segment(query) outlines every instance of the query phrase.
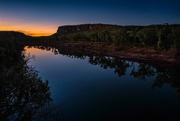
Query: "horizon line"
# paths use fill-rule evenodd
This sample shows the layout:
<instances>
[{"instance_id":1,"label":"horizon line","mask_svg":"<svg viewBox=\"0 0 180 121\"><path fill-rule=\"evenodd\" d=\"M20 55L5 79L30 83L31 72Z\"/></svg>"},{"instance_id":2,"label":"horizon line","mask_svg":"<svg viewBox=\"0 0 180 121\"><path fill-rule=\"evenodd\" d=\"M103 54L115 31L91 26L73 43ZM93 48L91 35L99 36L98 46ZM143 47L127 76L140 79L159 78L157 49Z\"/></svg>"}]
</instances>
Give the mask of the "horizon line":
<instances>
[{"instance_id":1,"label":"horizon line","mask_svg":"<svg viewBox=\"0 0 180 121\"><path fill-rule=\"evenodd\" d=\"M104 23L84 23L80 24L67 24L58 26L56 32L43 32L41 31L35 32L28 30L30 31L26 30L15 30L11 29L7 30L9 29L2 30L4 29L0 30L0 32L19 32L24 34L28 36L37 37L50 36L56 33L59 27L69 26L73 26L86 25L99 25L97 24L101 25L99 24L103 25L107 25L118 26L126 27L127 26L143 26L147 27L145 26L160 25L180 25L179 23L158 23L154 24L138 25L133 24L125 25L116 24Z\"/></svg>"}]
</instances>

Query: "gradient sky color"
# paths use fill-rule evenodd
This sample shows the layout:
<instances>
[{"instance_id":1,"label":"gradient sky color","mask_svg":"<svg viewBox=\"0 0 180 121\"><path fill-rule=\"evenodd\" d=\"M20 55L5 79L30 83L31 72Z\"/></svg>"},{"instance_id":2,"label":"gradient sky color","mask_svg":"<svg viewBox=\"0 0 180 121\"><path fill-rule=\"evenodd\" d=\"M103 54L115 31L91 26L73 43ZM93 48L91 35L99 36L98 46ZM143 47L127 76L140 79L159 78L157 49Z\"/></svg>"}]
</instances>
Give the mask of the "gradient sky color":
<instances>
[{"instance_id":1,"label":"gradient sky color","mask_svg":"<svg viewBox=\"0 0 180 121\"><path fill-rule=\"evenodd\" d=\"M50 35L56 32L58 27L62 25L66 25L92 23L118 24L119 25L138 25L161 24L165 23L176 24L180 24L180 0L0 0L0 30L13 30L23 32L26 34L34 36Z\"/></svg>"}]
</instances>

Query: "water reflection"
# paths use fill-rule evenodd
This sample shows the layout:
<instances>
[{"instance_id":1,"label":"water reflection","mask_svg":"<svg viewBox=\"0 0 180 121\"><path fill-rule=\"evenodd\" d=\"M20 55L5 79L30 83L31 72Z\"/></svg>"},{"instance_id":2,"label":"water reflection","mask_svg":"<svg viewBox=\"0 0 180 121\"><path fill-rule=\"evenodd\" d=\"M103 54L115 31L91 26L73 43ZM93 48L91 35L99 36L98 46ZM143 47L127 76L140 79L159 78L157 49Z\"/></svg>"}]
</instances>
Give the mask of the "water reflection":
<instances>
[{"instance_id":1,"label":"water reflection","mask_svg":"<svg viewBox=\"0 0 180 121\"><path fill-rule=\"evenodd\" d=\"M47 80L45 83L40 80L34 72L30 70L33 73L29 74L27 73L26 77L22 77L24 76L20 73L15 77L13 79L14 70L11 71L13 72L9 72L8 76L4 75L3 76L4 79L1 78L0 86L1 84L0 93L0 110L1 114L0 116L0 120L15 120L19 121L36 119L43 118L48 118L45 116L48 116L53 110L51 103L50 93Z\"/></svg>"},{"instance_id":2,"label":"water reflection","mask_svg":"<svg viewBox=\"0 0 180 121\"><path fill-rule=\"evenodd\" d=\"M106 69L109 68L114 69L114 73L118 74L120 77L127 74L127 70L131 69L130 74L129 76L140 79L145 81L147 77L155 77L154 80L154 82L152 86L153 89L161 87L165 84L169 84L179 92L180 90L180 68L178 67L165 67L157 65L151 65L144 63L140 63L138 64L134 62L125 60L118 58L109 57L105 56L95 55L90 53L86 53L79 50L71 50L64 48L56 48L41 46L32 46L28 48L34 47L43 50L52 51L55 55L60 54L65 55L72 58L76 58L83 59L88 58L88 62L93 65L98 65L102 68Z\"/></svg>"},{"instance_id":3,"label":"water reflection","mask_svg":"<svg viewBox=\"0 0 180 121\"><path fill-rule=\"evenodd\" d=\"M175 116L178 114L180 105L179 100L177 97L176 89L179 93L179 69L174 67L172 68L142 63L138 63L117 58L110 57L91 54L92 53L86 53L79 50L75 51L64 48L53 48L40 46L39 49L51 51L60 55L56 56L49 52L42 51L37 49L37 53L39 50L43 54L42 57L35 53L31 53L33 54L37 55L37 58L35 62L31 64L38 68L41 73L43 78L56 81L50 81L52 96L56 105L62 105L62 110L63 119L69 121L86 121L90 120L97 121L105 120L109 121L119 119L134 120L135 118L142 119L146 120L147 118L152 120L157 119L165 119L169 117L169 119L177 118L179 116ZM31 52L30 49L26 52ZM56 119L50 119L53 120L58 120ZM162 87L161 89L158 87Z\"/></svg>"},{"instance_id":4,"label":"water reflection","mask_svg":"<svg viewBox=\"0 0 180 121\"><path fill-rule=\"evenodd\" d=\"M24 60L24 55L20 53L23 50L19 49L10 49L8 47L3 50L7 49L4 52L0 51L0 57L2 57L0 61L0 86L1 84L0 91L0 120L3 121L28 121L38 119L47 118L50 114L54 110L51 101L52 101L48 83L48 81L42 81L42 80L38 75L37 71L33 68L27 65L28 60ZM18 45L14 47L19 47Z\"/></svg>"},{"instance_id":5,"label":"water reflection","mask_svg":"<svg viewBox=\"0 0 180 121\"><path fill-rule=\"evenodd\" d=\"M180 69L178 68L174 69L164 68L156 68L156 77L154 81L153 88L157 87L161 87L165 84L170 84L173 88L177 89L178 92L180 92Z\"/></svg>"}]
</instances>

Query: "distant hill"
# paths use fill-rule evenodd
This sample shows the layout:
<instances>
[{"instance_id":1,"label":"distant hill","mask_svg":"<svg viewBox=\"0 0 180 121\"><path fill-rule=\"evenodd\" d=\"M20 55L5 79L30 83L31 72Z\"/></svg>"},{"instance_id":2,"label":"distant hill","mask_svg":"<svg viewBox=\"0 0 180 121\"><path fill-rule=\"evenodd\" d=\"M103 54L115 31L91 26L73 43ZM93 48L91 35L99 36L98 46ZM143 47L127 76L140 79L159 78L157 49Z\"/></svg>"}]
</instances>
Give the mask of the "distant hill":
<instances>
[{"instance_id":1,"label":"distant hill","mask_svg":"<svg viewBox=\"0 0 180 121\"><path fill-rule=\"evenodd\" d=\"M25 40L29 38L31 37L24 34L24 33L12 31L0 31L0 40L4 40L2 41L9 40Z\"/></svg>"}]
</instances>

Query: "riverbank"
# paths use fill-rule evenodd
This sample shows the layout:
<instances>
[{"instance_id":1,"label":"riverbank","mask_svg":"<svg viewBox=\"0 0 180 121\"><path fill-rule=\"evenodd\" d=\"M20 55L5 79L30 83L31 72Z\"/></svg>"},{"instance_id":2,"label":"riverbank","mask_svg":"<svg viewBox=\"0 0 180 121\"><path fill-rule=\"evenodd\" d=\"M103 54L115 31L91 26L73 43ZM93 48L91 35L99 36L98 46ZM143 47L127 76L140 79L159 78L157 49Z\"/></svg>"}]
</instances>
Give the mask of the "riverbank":
<instances>
[{"instance_id":1,"label":"riverbank","mask_svg":"<svg viewBox=\"0 0 180 121\"><path fill-rule=\"evenodd\" d=\"M117 47L117 46L112 44L110 45L104 43L90 42L84 42L80 41L78 42L59 42L54 45L55 48L60 48L60 50L65 50L71 52L75 51L74 52L78 51L79 53L101 55L105 56L118 57L124 59L131 60L139 62L145 62L154 64L167 65L175 66L180 65L180 57L175 50L172 49L167 51L163 50L157 50L152 48L144 47Z\"/></svg>"}]
</instances>

